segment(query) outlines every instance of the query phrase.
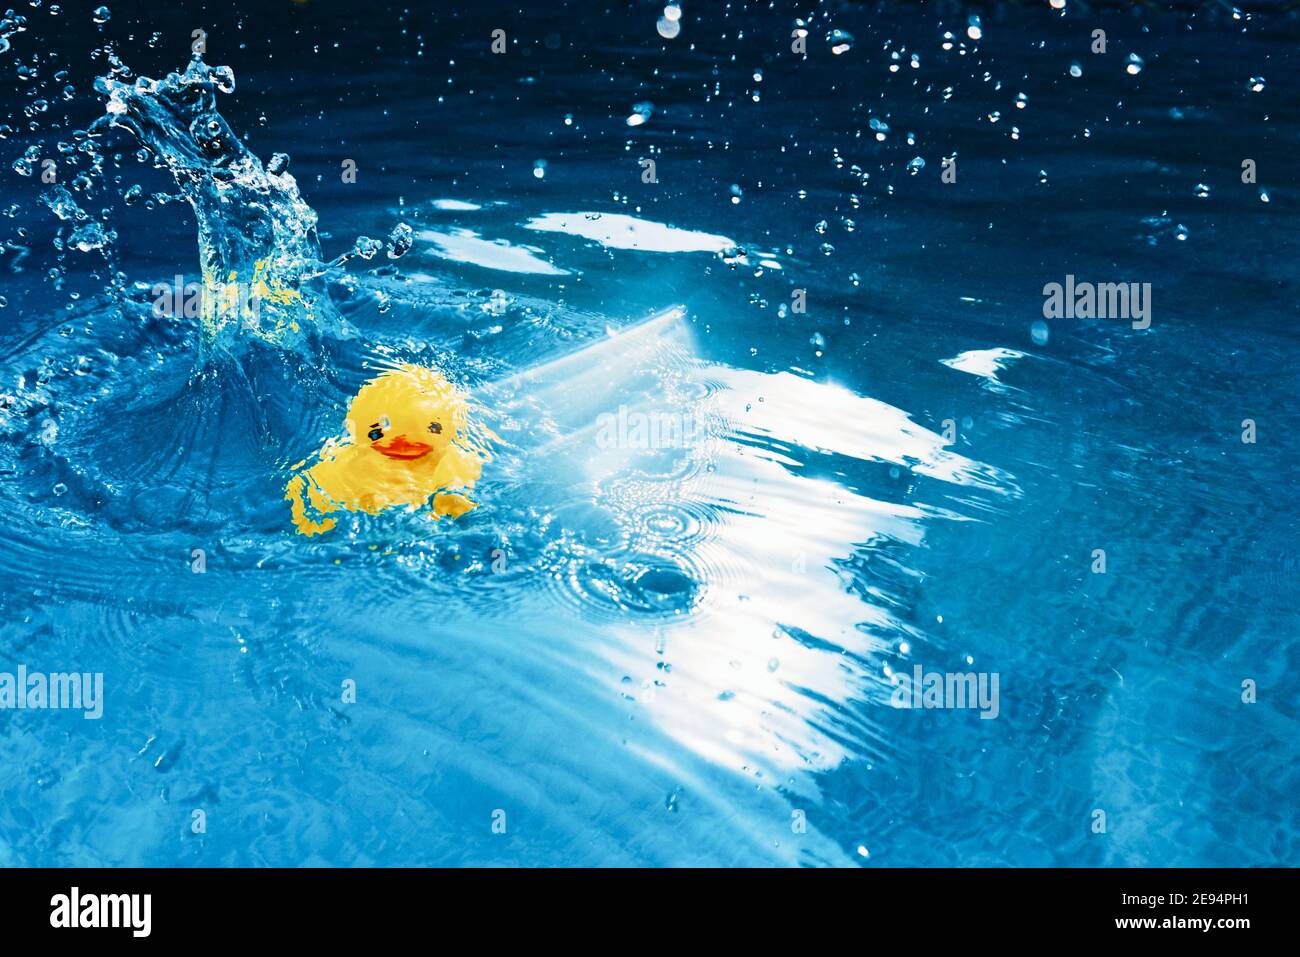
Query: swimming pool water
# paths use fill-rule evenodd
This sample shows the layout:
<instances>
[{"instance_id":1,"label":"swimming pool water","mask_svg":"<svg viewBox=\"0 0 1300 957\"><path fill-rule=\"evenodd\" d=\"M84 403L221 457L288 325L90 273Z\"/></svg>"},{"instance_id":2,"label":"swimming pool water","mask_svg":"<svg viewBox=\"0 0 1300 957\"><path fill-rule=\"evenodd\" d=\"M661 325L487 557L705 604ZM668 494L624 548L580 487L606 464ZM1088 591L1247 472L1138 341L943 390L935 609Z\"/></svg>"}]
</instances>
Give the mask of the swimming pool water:
<instances>
[{"instance_id":1,"label":"swimming pool water","mask_svg":"<svg viewBox=\"0 0 1300 957\"><path fill-rule=\"evenodd\" d=\"M104 24L74 6L32 8L0 57L6 96L0 263L1 670L102 672L103 715L1 708L0 863L7 865L1294 865L1300 857L1296 601L1296 252L1297 20L1279 13L1091 7L682 4L675 22L657 4L480 4L458 12L379 2L164 9L116 3ZM205 30L207 63L231 66L237 87L216 97L228 125L263 162L284 151L327 260L406 222L415 244L403 258L354 259L312 282L323 297L302 342L211 342L194 319L153 315L153 284L200 278L196 215L170 174L134 159L139 145L121 128L79 137L103 112L107 41L135 78L183 69L195 29ZM453 525L407 514L351 515L320 539L295 536L282 491L290 468L340 431L348 400L381 364L434 364L471 392L500 441L477 489L479 508ZM1150 284L1148 329L1117 318L1046 318L1043 287L1066 281ZM997 708L897 708L900 678L916 670L997 677ZM251 230L239 208L207 207L232 244ZM78 250L74 231L98 223L104 243ZM85 217L43 201L62 184ZM56 157L57 183L40 181L44 157Z\"/></svg>"}]
</instances>

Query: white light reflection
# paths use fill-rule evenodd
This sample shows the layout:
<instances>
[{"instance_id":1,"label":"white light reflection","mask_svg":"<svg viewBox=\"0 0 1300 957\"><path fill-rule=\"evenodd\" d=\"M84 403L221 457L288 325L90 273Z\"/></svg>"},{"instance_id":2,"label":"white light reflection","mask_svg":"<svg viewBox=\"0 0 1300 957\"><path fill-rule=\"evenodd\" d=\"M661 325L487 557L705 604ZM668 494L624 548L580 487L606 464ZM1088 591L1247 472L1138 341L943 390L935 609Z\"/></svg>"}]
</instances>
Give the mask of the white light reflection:
<instances>
[{"instance_id":1,"label":"white light reflection","mask_svg":"<svg viewBox=\"0 0 1300 957\"><path fill-rule=\"evenodd\" d=\"M559 276L568 274L567 270L561 269L540 258L541 250L535 247L513 245L505 240L485 240L472 230L457 228L449 231L421 230L416 233L416 238L428 244L421 251L442 259L479 266L484 268L514 273Z\"/></svg>"},{"instance_id":2,"label":"white light reflection","mask_svg":"<svg viewBox=\"0 0 1300 957\"><path fill-rule=\"evenodd\" d=\"M592 240L608 248L666 253L681 252L721 252L737 245L727 237L684 229L623 214L588 212L550 213L530 219L525 225L528 229L546 232L558 232Z\"/></svg>"},{"instance_id":3,"label":"white light reflection","mask_svg":"<svg viewBox=\"0 0 1300 957\"><path fill-rule=\"evenodd\" d=\"M886 403L788 373L773 374L709 365L694 358L681 310L674 310L572 356L521 373L501 386L543 409L550 439L541 448L548 479L588 489L594 504L620 524L630 553L657 555L697 581L699 596L684 613L653 622L629 615L600 629L618 640L592 641L587 669L596 678L620 671L632 677L636 708L665 733L709 763L799 792L814 793L808 773L829 769L850 757L887 753L868 703L887 699L882 652L921 637L893 597L855 582L842 563L855 552L885 550L892 556L922 546L930 522L967 518L940 504L946 485L997 498L1015 490L1009 476L948 449L942 438ZM674 411L707 422L706 438L688 447L650 449L598 443L601 415L620 405L653 415ZM922 480L916 491L878 498L835 481L835 472L856 462L893 466ZM699 518L688 544L646 534L639 518L656 511ZM647 760L668 761L667 753L642 745ZM679 762L673 771L687 778L692 772Z\"/></svg>"}]
</instances>

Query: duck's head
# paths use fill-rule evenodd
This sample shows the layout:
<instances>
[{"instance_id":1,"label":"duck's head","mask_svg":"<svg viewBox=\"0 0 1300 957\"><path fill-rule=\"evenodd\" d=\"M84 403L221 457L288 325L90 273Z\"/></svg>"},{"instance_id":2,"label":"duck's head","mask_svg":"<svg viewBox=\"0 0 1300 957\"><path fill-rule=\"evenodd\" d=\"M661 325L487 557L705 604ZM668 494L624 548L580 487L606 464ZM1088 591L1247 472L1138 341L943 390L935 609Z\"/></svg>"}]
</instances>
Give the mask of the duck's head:
<instances>
[{"instance_id":1,"label":"duck's head","mask_svg":"<svg viewBox=\"0 0 1300 957\"><path fill-rule=\"evenodd\" d=\"M346 426L355 443L391 460L408 462L425 461L435 463L442 458L450 444L462 434L466 423L466 403L463 395L437 371L409 364L404 364L380 375L363 386L350 405Z\"/></svg>"}]
</instances>

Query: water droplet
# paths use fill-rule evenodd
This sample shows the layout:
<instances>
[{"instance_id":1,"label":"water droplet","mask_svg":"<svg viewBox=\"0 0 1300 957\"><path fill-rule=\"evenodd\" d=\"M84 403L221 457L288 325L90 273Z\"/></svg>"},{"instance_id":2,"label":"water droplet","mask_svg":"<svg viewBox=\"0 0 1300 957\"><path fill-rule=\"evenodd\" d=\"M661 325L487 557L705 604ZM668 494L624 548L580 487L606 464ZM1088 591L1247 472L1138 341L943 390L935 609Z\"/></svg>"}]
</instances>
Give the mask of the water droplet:
<instances>
[{"instance_id":1,"label":"water droplet","mask_svg":"<svg viewBox=\"0 0 1300 957\"><path fill-rule=\"evenodd\" d=\"M1249 89L1253 92L1257 93L1262 92L1265 87L1265 79L1261 76L1250 77L1249 85Z\"/></svg>"},{"instance_id":2,"label":"water droplet","mask_svg":"<svg viewBox=\"0 0 1300 957\"><path fill-rule=\"evenodd\" d=\"M101 24L106 23L111 17L111 11L105 6L100 6L93 11L92 18L96 24Z\"/></svg>"},{"instance_id":3,"label":"water droplet","mask_svg":"<svg viewBox=\"0 0 1300 957\"><path fill-rule=\"evenodd\" d=\"M391 259L399 259L412 248L414 235L412 227L408 223L400 222L390 231L387 243L387 256Z\"/></svg>"},{"instance_id":4,"label":"water droplet","mask_svg":"<svg viewBox=\"0 0 1300 957\"><path fill-rule=\"evenodd\" d=\"M982 24L979 16L972 14L968 19L967 36L972 40L978 40L982 38Z\"/></svg>"},{"instance_id":5,"label":"water droplet","mask_svg":"<svg viewBox=\"0 0 1300 957\"><path fill-rule=\"evenodd\" d=\"M666 39L673 39L679 35L681 28L680 18L681 14L680 6L670 5L664 8L664 15L657 20L656 27L659 35Z\"/></svg>"},{"instance_id":6,"label":"water droplet","mask_svg":"<svg viewBox=\"0 0 1300 957\"><path fill-rule=\"evenodd\" d=\"M628 126L633 127L642 125L650 119L653 114L654 108L654 104L648 100L634 104L632 110L633 112L627 117L626 122Z\"/></svg>"},{"instance_id":7,"label":"water droplet","mask_svg":"<svg viewBox=\"0 0 1300 957\"><path fill-rule=\"evenodd\" d=\"M544 159L539 159L534 162L533 174L536 179L543 179L546 173L548 163Z\"/></svg>"},{"instance_id":8,"label":"water droplet","mask_svg":"<svg viewBox=\"0 0 1300 957\"><path fill-rule=\"evenodd\" d=\"M1131 75L1136 75L1140 73L1145 65L1143 59L1134 53L1130 53L1127 59L1126 68L1127 73Z\"/></svg>"},{"instance_id":9,"label":"water droplet","mask_svg":"<svg viewBox=\"0 0 1300 957\"><path fill-rule=\"evenodd\" d=\"M1195 195L1199 198L1208 198L1210 194L1210 186L1203 183L1198 183L1195 188Z\"/></svg>"},{"instance_id":10,"label":"water droplet","mask_svg":"<svg viewBox=\"0 0 1300 957\"><path fill-rule=\"evenodd\" d=\"M851 50L854 43L854 37L846 31L838 29L833 29L827 33L826 41L830 46L832 54L836 55L840 55Z\"/></svg>"},{"instance_id":11,"label":"water droplet","mask_svg":"<svg viewBox=\"0 0 1300 957\"><path fill-rule=\"evenodd\" d=\"M383 247L383 243L379 240L364 236L360 236L356 241L354 248L356 253L363 259L368 260L372 259Z\"/></svg>"},{"instance_id":12,"label":"water droplet","mask_svg":"<svg viewBox=\"0 0 1300 957\"><path fill-rule=\"evenodd\" d=\"M98 223L90 223L77 228L68 238L68 245L82 252L87 252L107 246L117 237L113 231L107 231Z\"/></svg>"},{"instance_id":13,"label":"water droplet","mask_svg":"<svg viewBox=\"0 0 1300 957\"><path fill-rule=\"evenodd\" d=\"M925 166L925 162L923 158L918 155L908 162L907 167L908 172L912 175L916 175Z\"/></svg>"},{"instance_id":14,"label":"water droplet","mask_svg":"<svg viewBox=\"0 0 1300 957\"><path fill-rule=\"evenodd\" d=\"M1037 345L1041 346L1047 344L1049 337L1049 328L1047 323L1042 320L1037 320L1031 324L1030 331L1032 341Z\"/></svg>"},{"instance_id":15,"label":"water droplet","mask_svg":"<svg viewBox=\"0 0 1300 957\"><path fill-rule=\"evenodd\" d=\"M1083 72L1081 65L1076 62L1070 65L1069 69L1069 73L1071 77L1077 78L1082 76Z\"/></svg>"}]
</instances>

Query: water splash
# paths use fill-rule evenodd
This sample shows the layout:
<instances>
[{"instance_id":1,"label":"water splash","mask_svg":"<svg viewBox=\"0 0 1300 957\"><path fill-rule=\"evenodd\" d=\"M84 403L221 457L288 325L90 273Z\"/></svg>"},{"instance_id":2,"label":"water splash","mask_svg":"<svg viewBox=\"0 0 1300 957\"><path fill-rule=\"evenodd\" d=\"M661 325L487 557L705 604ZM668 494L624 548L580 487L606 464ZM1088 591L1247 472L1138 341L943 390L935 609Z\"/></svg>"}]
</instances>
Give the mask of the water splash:
<instances>
[{"instance_id":1,"label":"water splash","mask_svg":"<svg viewBox=\"0 0 1300 957\"><path fill-rule=\"evenodd\" d=\"M320 280L328 270L356 256L370 260L385 244L362 236L351 250L328 262L322 262L315 211L302 199L285 153L275 153L265 165L244 146L217 108L217 93L233 93L236 79L228 66L208 66L197 53L183 73L170 73L159 81L142 76L131 81L129 70L114 58L111 74L97 78L95 88L105 99L106 113L91 128L95 134L114 128L129 131L156 165L169 171L197 217L201 276L204 288L202 319L208 341L229 345L245 334L277 345L292 346L315 328L331 336L343 333L343 322L331 308ZM410 248L410 227L399 223L387 242L390 258L398 258Z\"/></svg>"},{"instance_id":2,"label":"water splash","mask_svg":"<svg viewBox=\"0 0 1300 957\"><path fill-rule=\"evenodd\" d=\"M307 281L318 271L320 259L315 212L302 200L283 154L277 154L267 168L245 147L217 110L216 92L232 93L235 79L229 67L208 67L197 54L183 73L170 73L160 81L141 76L132 83L113 74L96 79L95 89L106 97L106 113L91 130L124 129L136 138L158 166L168 169L196 214L202 280L205 288L203 324L213 339L231 338L243 328L260 338L282 343L319 315L321 295ZM255 318L247 308L230 308L227 287L242 282L251 285L264 301Z\"/></svg>"}]
</instances>

